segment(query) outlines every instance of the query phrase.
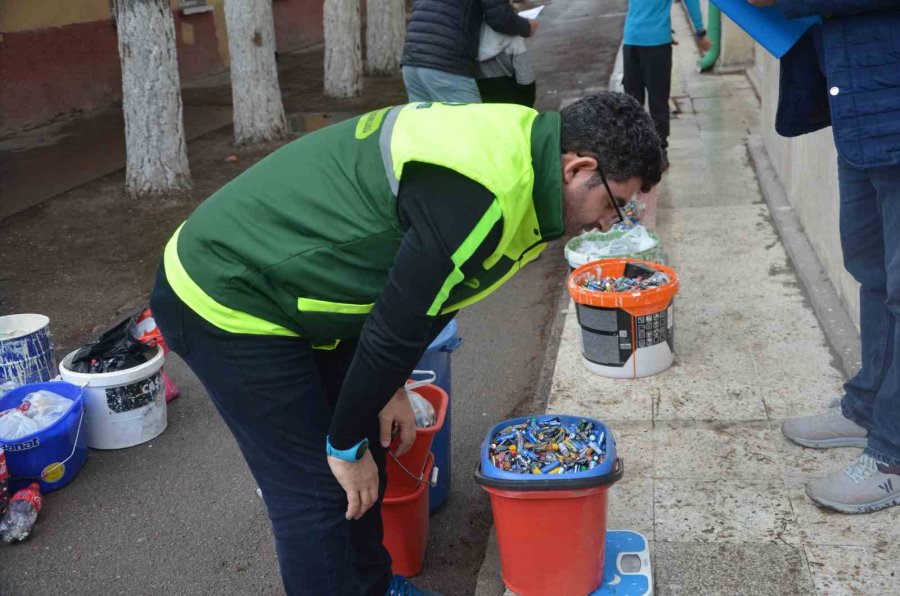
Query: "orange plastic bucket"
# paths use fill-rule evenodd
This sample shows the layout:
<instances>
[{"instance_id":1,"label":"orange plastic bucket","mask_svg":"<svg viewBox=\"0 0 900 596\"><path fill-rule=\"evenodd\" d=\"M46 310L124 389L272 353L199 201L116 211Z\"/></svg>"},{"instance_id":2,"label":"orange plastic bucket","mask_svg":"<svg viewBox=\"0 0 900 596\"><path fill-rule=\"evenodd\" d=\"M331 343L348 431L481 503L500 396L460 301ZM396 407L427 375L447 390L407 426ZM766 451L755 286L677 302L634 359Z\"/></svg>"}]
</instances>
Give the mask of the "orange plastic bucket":
<instances>
[{"instance_id":1,"label":"orange plastic bucket","mask_svg":"<svg viewBox=\"0 0 900 596\"><path fill-rule=\"evenodd\" d=\"M392 561L392 572L407 577L417 576L421 571L427 544L429 524L429 482L421 482L413 493L400 496L383 498L381 510L384 533L383 544L390 554ZM430 478L433 467L433 456L426 460L425 478Z\"/></svg>"},{"instance_id":2,"label":"orange plastic bucket","mask_svg":"<svg viewBox=\"0 0 900 596\"><path fill-rule=\"evenodd\" d=\"M591 262L576 269L568 278L568 289L576 305L576 312L581 331L583 364L590 371L600 375L619 378L636 378L656 374L669 368L674 360L674 316L673 301L679 287L679 280L674 270L659 264L630 259L606 259ZM581 284L589 276L616 278L625 275L631 277L630 269L644 267L667 274L670 282L658 287L627 292L606 292L587 289Z\"/></svg>"},{"instance_id":3,"label":"orange plastic bucket","mask_svg":"<svg viewBox=\"0 0 900 596\"><path fill-rule=\"evenodd\" d=\"M489 478L481 474L480 467L475 474L476 480L490 495L501 564L502 579L510 590L521 596L583 596L598 588L603 578L608 495L609 487L623 476L623 464L618 459L611 474L597 478L540 481L540 486L560 488L538 488L536 481L527 483Z\"/></svg>"},{"instance_id":4,"label":"orange plastic bucket","mask_svg":"<svg viewBox=\"0 0 900 596\"><path fill-rule=\"evenodd\" d=\"M392 453L388 454L386 460L387 484L385 496L391 498L409 495L417 491L425 478L427 482L426 466L434 437L444 424L449 400L447 393L436 385L430 384L418 387L414 390L430 402L435 409L436 421L433 426L416 429L416 439L411 449L401 456L395 457Z\"/></svg>"}]
</instances>

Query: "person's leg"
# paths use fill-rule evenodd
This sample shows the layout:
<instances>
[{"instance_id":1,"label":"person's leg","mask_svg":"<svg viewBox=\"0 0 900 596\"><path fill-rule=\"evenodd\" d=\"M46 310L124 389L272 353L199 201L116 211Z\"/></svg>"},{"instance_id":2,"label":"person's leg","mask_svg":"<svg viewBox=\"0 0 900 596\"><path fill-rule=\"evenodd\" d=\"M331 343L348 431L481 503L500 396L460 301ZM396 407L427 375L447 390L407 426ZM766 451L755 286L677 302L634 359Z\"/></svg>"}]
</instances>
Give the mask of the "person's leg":
<instances>
[{"instance_id":1,"label":"person's leg","mask_svg":"<svg viewBox=\"0 0 900 596\"><path fill-rule=\"evenodd\" d=\"M641 63L643 78L647 88L649 113L654 122L663 149L667 149L670 129L670 119L669 100L671 88L672 44L663 45L641 48Z\"/></svg>"},{"instance_id":2,"label":"person's leg","mask_svg":"<svg viewBox=\"0 0 900 596\"><path fill-rule=\"evenodd\" d=\"M518 97L517 85L514 77L492 77L494 78L481 79L477 80L478 89L483 103L506 103L510 104L517 103Z\"/></svg>"},{"instance_id":3,"label":"person's leg","mask_svg":"<svg viewBox=\"0 0 900 596\"><path fill-rule=\"evenodd\" d=\"M402 66L402 71L403 79L408 95L408 99L410 103L424 101L430 101L428 90L423 84L419 75L419 67Z\"/></svg>"},{"instance_id":4,"label":"person's leg","mask_svg":"<svg viewBox=\"0 0 900 596\"><path fill-rule=\"evenodd\" d=\"M383 545L383 529L381 517L381 506L386 486L386 471L385 464L386 452L379 443L379 429L377 425L369 432L370 449L378 467L380 482L378 501L358 520L350 522L351 541L356 558L356 562L364 595L383 596L391 579L391 560L389 554ZM344 379L354 356L357 344L356 340L343 340L334 351L316 350L316 361L329 407L333 410L339 398Z\"/></svg>"},{"instance_id":5,"label":"person's leg","mask_svg":"<svg viewBox=\"0 0 900 596\"><path fill-rule=\"evenodd\" d=\"M451 102L458 103L480 103L481 99L477 84L474 78L428 68L403 66L403 75L410 102L417 101Z\"/></svg>"},{"instance_id":6,"label":"person's leg","mask_svg":"<svg viewBox=\"0 0 900 596\"><path fill-rule=\"evenodd\" d=\"M861 369L845 385L845 395L842 400L843 415L868 430L873 427L873 407L893 351L891 341L893 322L886 305L886 287L887 282L884 247L885 232L877 202L877 193L865 170L857 169L839 157L838 166L840 185L840 235L845 268L860 283L859 298L860 305Z\"/></svg>"},{"instance_id":7,"label":"person's leg","mask_svg":"<svg viewBox=\"0 0 900 596\"><path fill-rule=\"evenodd\" d=\"M459 103L481 103L481 98L475 78L433 69L419 68L419 75L428 91L429 99L433 101Z\"/></svg>"},{"instance_id":8,"label":"person's leg","mask_svg":"<svg viewBox=\"0 0 900 596\"><path fill-rule=\"evenodd\" d=\"M877 210L881 217L884 248L883 257L886 274L886 299L884 308L887 312L886 338L892 349L885 351L885 372L872 406L870 433L866 452L879 462L897 468L896 473L900 473L900 166L871 169L868 174L877 194Z\"/></svg>"},{"instance_id":9,"label":"person's leg","mask_svg":"<svg viewBox=\"0 0 900 596\"><path fill-rule=\"evenodd\" d=\"M816 504L846 513L867 513L900 504L900 348L897 319L900 315L900 174L900 168L858 169L839 157L839 169L841 202L840 227L845 267L860 283L860 320L862 348L862 367L859 373L846 384L842 405L843 419L849 424L853 421L869 430L866 449L845 468L806 484L806 494Z\"/></svg>"},{"instance_id":10,"label":"person's leg","mask_svg":"<svg viewBox=\"0 0 900 596\"><path fill-rule=\"evenodd\" d=\"M643 106L645 101L645 86L642 73L640 58L640 46L623 45L623 87L625 92L633 97Z\"/></svg>"},{"instance_id":11,"label":"person's leg","mask_svg":"<svg viewBox=\"0 0 900 596\"><path fill-rule=\"evenodd\" d=\"M304 339L230 334L213 327L179 302L164 282L155 289L151 305L162 334L199 378L236 440L262 492L273 528L283 582L287 595L314 594L340 595L383 594L390 580L390 561L385 552L380 558L380 572L368 568L374 556L357 554L354 524L343 517L347 506L346 494L333 477L323 449L332 412L320 374L316 354ZM367 513L365 526L380 540L380 508Z\"/></svg>"}]
</instances>

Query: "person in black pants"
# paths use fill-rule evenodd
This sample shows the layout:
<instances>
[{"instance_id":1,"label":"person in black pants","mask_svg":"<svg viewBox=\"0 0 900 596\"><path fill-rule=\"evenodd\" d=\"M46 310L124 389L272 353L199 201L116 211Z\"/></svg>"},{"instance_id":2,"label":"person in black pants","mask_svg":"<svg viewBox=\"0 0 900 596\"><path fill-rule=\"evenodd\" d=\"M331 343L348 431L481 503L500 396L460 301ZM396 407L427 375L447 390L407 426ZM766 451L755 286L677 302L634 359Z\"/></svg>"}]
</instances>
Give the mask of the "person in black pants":
<instances>
[{"instance_id":1,"label":"person in black pants","mask_svg":"<svg viewBox=\"0 0 900 596\"><path fill-rule=\"evenodd\" d=\"M671 0L630 0L626 17L623 46L623 88L643 106L646 98L664 153L668 146L670 114L668 104L671 88L672 48L673 42L671 24ZM698 0L686 0L686 5L695 29L698 46L705 52L712 44L706 37Z\"/></svg>"}]
</instances>

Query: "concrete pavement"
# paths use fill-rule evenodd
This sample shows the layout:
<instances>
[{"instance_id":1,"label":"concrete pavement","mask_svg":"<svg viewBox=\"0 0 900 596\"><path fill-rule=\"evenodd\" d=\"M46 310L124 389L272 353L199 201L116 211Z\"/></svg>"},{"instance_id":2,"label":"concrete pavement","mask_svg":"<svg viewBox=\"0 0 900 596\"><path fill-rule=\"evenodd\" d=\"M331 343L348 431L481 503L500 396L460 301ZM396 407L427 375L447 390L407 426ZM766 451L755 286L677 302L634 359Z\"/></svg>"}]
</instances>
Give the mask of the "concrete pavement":
<instances>
[{"instance_id":1,"label":"concrete pavement","mask_svg":"<svg viewBox=\"0 0 900 596\"><path fill-rule=\"evenodd\" d=\"M626 477L611 490L609 527L639 530L650 540L656 593L661 595L738 594L896 594L896 562L900 557L900 508L859 516L838 515L816 508L804 495L804 482L849 464L858 449L808 450L786 441L779 430L783 418L820 411L841 395L843 359L835 357L780 238L748 157L747 138L761 127L756 93L743 75L700 75L694 65L697 58L682 10L674 10L673 19L681 45L675 47L673 98L679 112L673 120L669 154L672 165L658 188L657 229L682 284L675 303L677 364L662 374L640 380L614 380L591 375L581 365L578 325L573 307L564 308L565 324L555 363L547 411L589 415L610 423L625 461ZM490 550L479 580L479 594L502 594L495 550Z\"/></svg>"}]
</instances>

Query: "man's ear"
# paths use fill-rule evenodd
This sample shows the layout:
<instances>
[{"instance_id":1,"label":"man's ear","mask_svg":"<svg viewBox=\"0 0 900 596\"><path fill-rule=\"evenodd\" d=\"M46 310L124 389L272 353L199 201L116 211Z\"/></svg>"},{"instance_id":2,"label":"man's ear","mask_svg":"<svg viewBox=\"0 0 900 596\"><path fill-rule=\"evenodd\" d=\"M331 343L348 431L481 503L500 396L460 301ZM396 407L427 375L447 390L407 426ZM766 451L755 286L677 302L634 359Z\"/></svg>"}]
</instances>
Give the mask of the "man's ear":
<instances>
[{"instance_id":1,"label":"man's ear","mask_svg":"<svg viewBox=\"0 0 900 596\"><path fill-rule=\"evenodd\" d=\"M597 162L595 158L588 156L580 156L572 152L563 153L561 158L562 164L562 175L564 183L570 183L581 170L597 171Z\"/></svg>"}]
</instances>

